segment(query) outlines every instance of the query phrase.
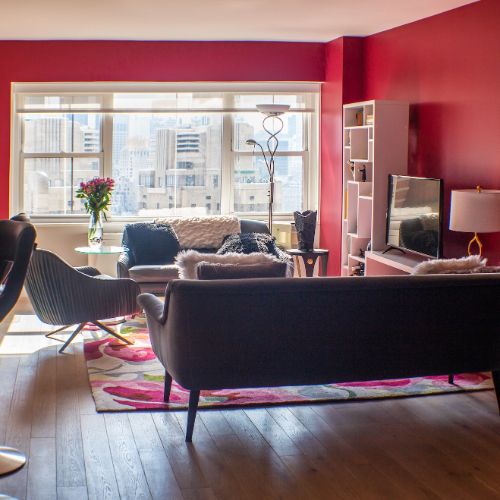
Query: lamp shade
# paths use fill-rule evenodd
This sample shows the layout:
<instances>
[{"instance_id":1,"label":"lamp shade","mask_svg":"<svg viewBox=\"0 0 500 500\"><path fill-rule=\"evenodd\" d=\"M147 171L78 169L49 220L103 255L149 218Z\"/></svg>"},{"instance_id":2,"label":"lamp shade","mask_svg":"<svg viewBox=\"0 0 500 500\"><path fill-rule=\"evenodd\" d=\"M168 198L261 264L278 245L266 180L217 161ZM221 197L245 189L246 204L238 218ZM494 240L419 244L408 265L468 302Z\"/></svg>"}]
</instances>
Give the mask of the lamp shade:
<instances>
[{"instance_id":1,"label":"lamp shade","mask_svg":"<svg viewBox=\"0 0 500 500\"><path fill-rule=\"evenodd\" d=\"M449 228L454 231L479 233L500 232L500 190L490 190L467 189L463 190L453 190L451 194L451 207Z\"/></svg>"},{"instance_id":2,"label":"lamp shade","mask_svg":"<svg viewBox=\"0 0 500 500\"><path fill-rule=\"evenodd\" d=\"M257 104L256 107L258 111L269 116L277 116L285 113L290 109L290 105L276 104Z\"/></svg>"}]
</instances>

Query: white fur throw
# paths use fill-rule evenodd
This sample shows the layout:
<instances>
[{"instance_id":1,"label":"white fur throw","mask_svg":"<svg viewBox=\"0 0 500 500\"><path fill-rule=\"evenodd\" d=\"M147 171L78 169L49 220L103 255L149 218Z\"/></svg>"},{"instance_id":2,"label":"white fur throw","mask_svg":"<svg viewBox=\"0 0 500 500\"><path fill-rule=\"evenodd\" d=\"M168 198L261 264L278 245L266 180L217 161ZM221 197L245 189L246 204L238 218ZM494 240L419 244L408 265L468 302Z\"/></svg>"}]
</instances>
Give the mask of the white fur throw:
<instances>
[{"instance_id":1,"label":"white fur throw","mask_svg":"<svg viewBox=\"0 0 500 500\"><path fill-rule=\"evenodd\" d=\"M237 253L229 253L221 255L201 253L194 250L186 250L178 254L175 261L178 267L180 279L197 279L197 265L201 262L228 264L246 265L261 264L265 264L271 262L281 262L276 258L270 254L260 253L243 254Z\"/></svg>"},{"instance_id":2,"label":"white fur throw","mask_svg":"<svg viewBox=\"0 0 500 500\"><path fill-rule=\"evenodd\" d=\"M167 223L172 227L176 234L181 248L187 249L194 248L203 248L218 249L221 245L223 239L226 235L240 233L241 229L239 218L232 216L208 216L206 217L172 217L155 219L154 223Z\"/></svg>"},{"instance_id":3,"label":"white fur throw","mask_svg":"<svg viewBox=\"0 0 500 500\"><path fill-rule=\"evenodd\" d=\"M438 259L425 261L417 265L413 270L412 274L416 275L433 274L464 274L481 272L481 269L485 267L487 260L478 255L473 255L467 257L451 259Z\"/></svg>"}]
</instances>

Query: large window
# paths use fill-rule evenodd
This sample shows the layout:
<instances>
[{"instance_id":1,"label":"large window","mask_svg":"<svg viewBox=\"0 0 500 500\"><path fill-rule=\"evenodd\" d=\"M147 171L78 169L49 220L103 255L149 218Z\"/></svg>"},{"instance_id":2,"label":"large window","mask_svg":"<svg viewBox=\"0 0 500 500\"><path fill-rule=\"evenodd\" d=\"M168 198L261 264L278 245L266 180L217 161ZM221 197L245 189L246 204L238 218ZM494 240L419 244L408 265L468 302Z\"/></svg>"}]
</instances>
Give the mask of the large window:
<instances>
[{"instance_id":1,"label":"large window","mask_svg":"<svg viewBox=\"0 0 500 500\"><path fill-rule=\"evenodd\" d=\"M15 210L23 210L35 217L81 217L84 212L81 200L74 198L80 182L100 175L114 178L116 183L111 212L112 216L127 218L173 215L203 215L233 213L256 216L267 213L268 191L267 169L259 150L247 145L245 140L253 138L265 148L268 135L262 127L263 116L255 110L255 104L266 103L290 104L290 111L284 115L275 162L275 214L286 218L294 211L317 207L317 88L303 84L286 86L276 84L246 85L214 91L215 84L190 89L188 84L174 90L167 84L163 93L156 87L148 93L146 88L122 88L121 84L100 84L97 92L90 84L43 85L18 84L14 86L15 110L15 131L13 146L19 151L14 156L12 191Z\"/></svg>"}]
</instances>

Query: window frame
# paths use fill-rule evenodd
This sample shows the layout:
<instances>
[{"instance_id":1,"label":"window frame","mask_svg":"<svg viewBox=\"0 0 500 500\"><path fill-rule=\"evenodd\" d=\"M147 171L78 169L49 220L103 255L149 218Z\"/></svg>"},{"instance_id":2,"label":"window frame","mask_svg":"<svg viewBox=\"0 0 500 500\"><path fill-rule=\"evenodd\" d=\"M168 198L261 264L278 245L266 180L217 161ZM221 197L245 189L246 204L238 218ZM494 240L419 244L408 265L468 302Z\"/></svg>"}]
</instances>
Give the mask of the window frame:
<instances>
[{"instance_id":1,"label":"window frame","mask_svg":"<svg viewBox=\"0 0 500 500\"><path fill-rule=\"evenodd\" d=\"M241 111L233 108L235 95L250 94L296 94L306 92L312 94L311 103L312 111L304 113L303 128L304 149L299 151L276 152L275 157L289 156L301 157L303 170L302 181L302 209L319 209L319 84L289 83L273 83L269 82L257 83L180 83L172 84L117 82L105 82L101 83L28 83L12 83L11 117L10 214L23 211L24 201L24 161L30 158L98 158L101 166L100 176L112 177L113 151L113 112L89 110L88 114L97 113L101 115L101 151L93 153L24 153L22 149L24 130L24 121L17 109L18 96L29 94L52 94L56 95L82 93L86 94L103 93L103 108L112 108L113 92L123 92L138 93L204 91L210 92L219 91L224 93L224 108L221 112L222 117L221 186L220 215L233 214L243 218L267 219L267 212L234 212L234 171L238 156L252 156L261 154L257 151L237 151L234 146L234 115ZM88 218L87 214L53 214L35 215L30 216L35 223L87 223ZM124 223L142 220L150 220L152 216L113 216L108 217L110 223ZM293 220L293 214L286 212L274 212L275 221ZM64 114L81 114L81 111L66 109ZM151 114L146 109L143 114Z\"/></svg>"}]
</instances>

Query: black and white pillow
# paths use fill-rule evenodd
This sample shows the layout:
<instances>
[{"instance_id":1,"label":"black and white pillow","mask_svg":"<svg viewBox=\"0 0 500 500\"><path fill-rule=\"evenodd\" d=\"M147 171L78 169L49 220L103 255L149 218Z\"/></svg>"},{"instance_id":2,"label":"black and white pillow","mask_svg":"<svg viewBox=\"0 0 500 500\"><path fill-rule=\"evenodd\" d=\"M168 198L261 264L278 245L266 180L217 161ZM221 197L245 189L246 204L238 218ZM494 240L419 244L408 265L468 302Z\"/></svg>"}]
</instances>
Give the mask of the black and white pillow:
<instances>
[{"instance_id":1,"label":"black and white pillow","mask_svg":"<svg viewBox=\"0 0 500 500\"><path fill-rule=\"evenodd\" d=\"M243 233L239 234L233 234L225 237L222 245L217 252L217 254L222 255L229 253L241 253L245 254L256 253L265 253L270 254L285 262L289 262L290 259L288 255L277 247L274 236L264 233Z\"/></svg>"}]
</instances>

